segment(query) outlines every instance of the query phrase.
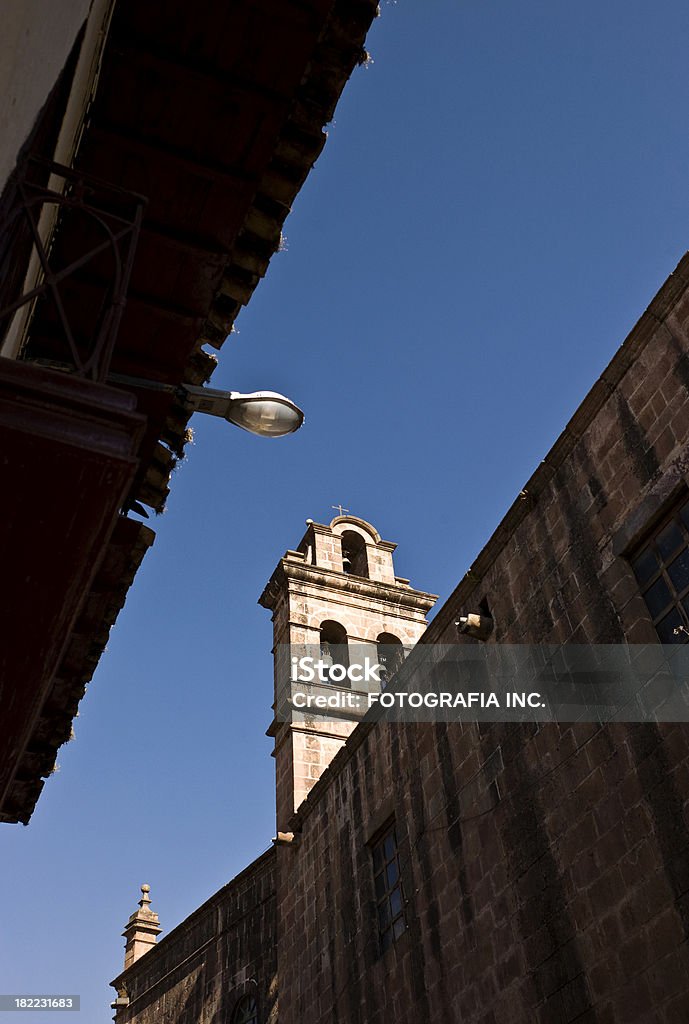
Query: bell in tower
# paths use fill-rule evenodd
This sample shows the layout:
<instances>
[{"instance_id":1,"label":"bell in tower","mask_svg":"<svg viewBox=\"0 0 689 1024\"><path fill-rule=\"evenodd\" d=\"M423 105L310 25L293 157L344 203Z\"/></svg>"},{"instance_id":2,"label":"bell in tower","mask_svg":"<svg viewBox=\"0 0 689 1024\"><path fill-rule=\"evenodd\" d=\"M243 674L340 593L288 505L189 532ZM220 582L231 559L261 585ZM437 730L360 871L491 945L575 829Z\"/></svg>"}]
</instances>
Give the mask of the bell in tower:
<instances>
[{"instance_id":1,"label":"bell in tower","mask_svg":"<svg viewBox=\"0 0 689 1024\"><path fill-rule=\"evenodd\" d=\"M357 693L383 686L427 627L426 616L438 597L412 588L408 580L395 576L393 561L394 544L383 540L371 523L350 515L339 515L328 525L307 521L307 530L297 549L285 552L258 602L272 612L274 649L275 717L268 732L275 740L277 824L278 831L286 830L290 818L348 738L368 706L363 700L361 711L353 710ZM313 655L313 662L321 666L317 689L320 696L336 703L341 696L346 713L285 713L285 688L297 650ZM356 668L364 659L362 652L369 652L373 662L383 666L379 682L360 683Z\"/></svg>"}]
</instances>

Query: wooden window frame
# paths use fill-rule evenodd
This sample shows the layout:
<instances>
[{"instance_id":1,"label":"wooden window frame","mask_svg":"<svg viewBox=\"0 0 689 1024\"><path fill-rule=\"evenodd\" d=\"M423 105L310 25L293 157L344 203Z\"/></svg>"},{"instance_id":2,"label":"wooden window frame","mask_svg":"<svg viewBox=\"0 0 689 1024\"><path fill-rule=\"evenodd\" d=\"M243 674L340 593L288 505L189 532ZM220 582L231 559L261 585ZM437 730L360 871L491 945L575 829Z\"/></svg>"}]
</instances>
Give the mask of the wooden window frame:
<instances>
[{"instance_id":1,"label":"wooden window frame","mask_svg":"<svg viewBox=\"0 0 689 1024\"><path fill-rule=\"evenodd\" d=\"M381 954L387 951L407 930L407 925L405 903L396 826L395 821L391 820L383 826L370 842L379 946Z\"/></svg>"},{"instance_id":2,"label":"wooden window frame","mask_svg":"<svg viewBox=\"0 0 689 1024\"><path fill-rule=\"evenodd\" d=\"M678 586L671 574L672 568L683 555L689 560L689 496L685 490L662 518L658 519L644 537L629 554L628 558L650 617L662 643L689 643L689 581L686 586ZM669 600L654 612L654 605L649 603L648 594L662 581L669 594ZM673 525L682 541L674 547L665 549L663 543L663 535L668 535ZM649 564L655 560L655 568L649 572ZM673 617L664 629L660 629L669 617Z\"/></svg>"}]
</instances>

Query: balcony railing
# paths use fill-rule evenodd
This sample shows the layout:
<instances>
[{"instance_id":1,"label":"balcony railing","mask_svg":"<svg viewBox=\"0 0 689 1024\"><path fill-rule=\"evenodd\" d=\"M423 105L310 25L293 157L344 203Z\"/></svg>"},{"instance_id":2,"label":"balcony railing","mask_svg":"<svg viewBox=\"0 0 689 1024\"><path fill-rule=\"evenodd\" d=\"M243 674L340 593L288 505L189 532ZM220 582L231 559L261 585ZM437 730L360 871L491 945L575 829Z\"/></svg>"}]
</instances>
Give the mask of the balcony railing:
<instances>
[{"instance_id":1,"label":"balcony railing","mask_svg":"<svg viewBox=\"0 0 689 1024\"><path fill-rule=\"evenodd\" d=\"M11 206L0 226L0 340L15 336L15 353L29 359L46 355L63 362L67 361L79 376L102 382L107 379L124 307L146 198L60 165L30 158L18 169ZM32 347L32 333L37 321L41 321L41 341Z\"/></svg>"}]
</instances>

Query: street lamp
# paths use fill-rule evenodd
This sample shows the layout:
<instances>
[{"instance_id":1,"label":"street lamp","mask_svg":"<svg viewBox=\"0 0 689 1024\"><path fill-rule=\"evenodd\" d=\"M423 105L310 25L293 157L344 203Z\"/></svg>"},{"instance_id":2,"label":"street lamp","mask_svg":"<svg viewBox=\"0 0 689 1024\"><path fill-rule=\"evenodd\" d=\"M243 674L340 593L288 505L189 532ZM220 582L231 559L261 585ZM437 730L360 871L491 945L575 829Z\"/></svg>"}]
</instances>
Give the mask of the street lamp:
<instances>
[{"instance_id":1,"label":"street lamp","mask_svg":"<svg viewBox=\"0 0 689 1024\"><path fill-rule=\"evenodd\" d=\"M247 394L188 385L182 385L187 407L195 411L221 417L253 434L264 437L280 437L294 432L300 428L304 421L304 414L296 405L287 398L278 393L270 391L261 391Z\"/></svg>"},{"instance_id":2,"label":"street lamp","mask_svg":"<svg viewBox=\"0 0 689 1024\"><path fill-rule=\"evenodd\" d=\"M304 413L290 400L277 392L263 391L245 394L238 392L220 390L187 384L171 385L118 374L110 374L108 379L114 383L172 394L182 401L187 409L220 417L255 435L263 437L280 437L294 432L300 428L304 421Z\"/></svg>"}]
</instances>

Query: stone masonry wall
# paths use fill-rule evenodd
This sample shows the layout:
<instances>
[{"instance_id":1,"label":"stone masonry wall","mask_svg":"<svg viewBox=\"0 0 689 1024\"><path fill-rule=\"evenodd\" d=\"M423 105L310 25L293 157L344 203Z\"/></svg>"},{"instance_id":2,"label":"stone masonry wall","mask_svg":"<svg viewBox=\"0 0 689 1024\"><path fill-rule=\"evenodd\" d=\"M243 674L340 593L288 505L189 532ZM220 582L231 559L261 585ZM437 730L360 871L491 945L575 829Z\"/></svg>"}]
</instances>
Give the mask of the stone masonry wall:
<instances>
[{"instance_id":1,"label":"stone masonry wall","mask_svg":"<svg viewBox=\"0 0 689 1024\"><path fill-rule=\"evenodd\" d=\"M243 995L252 995L257 999L261 1024L273 1024L277 1021L275 895L275 851L273 847L198 909L113 982L116 989L125 988L130 1004L116 1012L116 1024L223 1024L231 1020L234 1007Z\"/></svg>"},{"instance_id":2,"label":"stone masonry wall","mask_svg":"<svg viewBox=\"0 0 689 1024\"><path fill-rule=\"evenodd\" d=\"M356 729L293 819L294 842L278 849L278 927L281 1024L367 1024L432 1022L436 1024L565 1024L685 1024L689 1017L689 727L678 725L388 725L365 722ZM458 643L454 621L486 601L496 624L491 642L646 642L657 638L625 556L653 519L687 486L689 426L689 257L685 257L648 309L421 641ZM395 816L406 904L407 930L383 955L379 953L369 840Z\"/></svg>"}]
</instances>

